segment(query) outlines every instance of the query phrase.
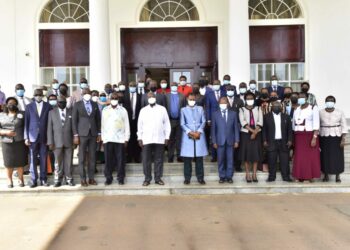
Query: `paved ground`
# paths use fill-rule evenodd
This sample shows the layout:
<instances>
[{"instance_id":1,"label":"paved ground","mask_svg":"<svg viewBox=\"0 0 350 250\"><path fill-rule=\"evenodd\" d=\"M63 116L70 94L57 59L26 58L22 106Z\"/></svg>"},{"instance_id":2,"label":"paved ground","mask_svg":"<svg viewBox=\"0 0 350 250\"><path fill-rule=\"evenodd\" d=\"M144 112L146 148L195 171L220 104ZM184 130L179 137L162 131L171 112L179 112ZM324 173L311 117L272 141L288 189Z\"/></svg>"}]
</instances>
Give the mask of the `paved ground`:
<instances>
[{"instance_id":1,"label":"paved ground","mask_svg":"<svg viewBox=\"0 0 350 250\"><path fill-rule=\"evenodd\" d=\"M1 212L0 243L1 249L124 249L214 249L299 249L350 249L350 194L337 194L317 195L310 195L241 195L219 196L163 196L157 197L141 196L78 197L80 196L1 197L0 202Z\"/></svg>"}]
</instances>

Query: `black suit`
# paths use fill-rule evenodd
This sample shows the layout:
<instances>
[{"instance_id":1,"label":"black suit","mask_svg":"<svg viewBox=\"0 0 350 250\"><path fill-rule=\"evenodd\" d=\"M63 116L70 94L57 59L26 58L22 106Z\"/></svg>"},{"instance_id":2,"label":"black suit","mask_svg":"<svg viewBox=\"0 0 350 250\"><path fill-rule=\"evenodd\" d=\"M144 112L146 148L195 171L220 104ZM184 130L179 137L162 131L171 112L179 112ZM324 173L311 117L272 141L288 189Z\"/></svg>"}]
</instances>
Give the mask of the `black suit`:
<instances>
[{"instance_id":1,"label":"black suit","mask_svg":"<svg viewBox=\"0 0 350 250\"><path fill-rule=\"evenodd\" d=\"M85 106L85 101L79 101L74 105L73 110L72 119L73 117L73 132L74 136L79 136L80 141L79 148L79 169L80 177L82 181L86 181L86 174L84 166L84 162L87 154L89 155L88 166L88 177L91 181L94 179L96 159L97 137L101 132L101 117L98 105L94 102L90 100L91 106L91 112L89 116Z\"/></svg>"},{"instance_id":2,"label":"black suit","mask_svg":"<svg viewBox=\"0 0 350 250\"><path fill-rule=\"evenodd\" d=\"M289 149L287 143L292 142L293 138L292 125L290 117L287 115L282 113L280 114L281 120L281 139L277 140L275 138L276 128L274 116L272 112L264 115L264 125L262 130L263 140L265 143L266 141L268 145L266 149L268 154L269 175L269 179L275 180L276 176L277 157L279 157L281 173L284 181L290 179L289 158Z\"/></svg>"},{"instance_id":3,"label":"black suit","mask_svg":"<svg viewBox=\"0 0 350 250\"><path fill-rule=\"evenodd\" d=\"M138 163L141 162L141 149L138 144L137 137L137 124L139 115L141 108L141 103L142 95L137 93L133 93L135 99L136 97L136 102L135 106L132 105L131 100L132 94L128 90L125 94L124 98L125 104L128 108L127 110L128 112L130 127L130 139L128 144L127 153L127 162L129 162L134 161Z\"/></svg>"},{"instance_id":4,"label":"black suit","mask_svg":"<svg viewBox=\"0 0 350 250\"><path fill-rule=\"evenodd\" d=\"M277 91L278 98L279 100L283 100L284 98L284 87L280 86L277 86L276 93ZM274 91L274 87L270 86L269 88L268 86L268 92L269 94Z\"/></svg>"}]
</instances>

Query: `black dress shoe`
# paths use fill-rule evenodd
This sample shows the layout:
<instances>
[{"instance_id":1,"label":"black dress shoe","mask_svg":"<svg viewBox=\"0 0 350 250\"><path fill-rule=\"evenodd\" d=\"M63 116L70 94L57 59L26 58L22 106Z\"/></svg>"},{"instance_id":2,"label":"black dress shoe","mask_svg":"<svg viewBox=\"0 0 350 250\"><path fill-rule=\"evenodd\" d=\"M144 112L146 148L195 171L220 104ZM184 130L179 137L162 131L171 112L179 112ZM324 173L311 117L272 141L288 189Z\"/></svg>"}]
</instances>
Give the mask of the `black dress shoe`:
<instances>
[{"instance_id":1,"label":"black dress shoe","mask_svg":"<svg viewBox=\"0 0 350 250\"><path fill-rule=\"evenodd\" d=\"M94 179L89 179L88 184L91 185L95 185L96 187L97 183Z\"/></svg>"},{"instance_id":2,"label":"black dress shoe","mask_svg":"<svg viewBox=\"0 0 350 250\"><path fill-rule=\"evenodd\" d=\"M29 175L30 173L30 171L25 171L24 170L23 175Z\"/></svg>"},{"instance_id":3,"label":"black dress shoe","mask_svg":"<svg viewBox=\"0 0 350 250\"><path fill-rule=\"evenodd\" d=\"M219 183L221 184L225 183L225 178L220 178Z\"/></svg>"},{"instance_id":4,"label":"black dress shoe","mask_svg":"<svg viewBox=\"0 0 350 250\"><path fill-rule=\"evenodd\" d=\"M231 178L227 179L227 182L230 184L234 183L233 182L233 180L234 179Z\"/></svg>"},{"instance_id":5,"label":"black dress shoe","mask_svg":"<svg viewBox=\"0 0 350 250\"><path fill-rule=\"evenodd\" d=\"M46 181L41 181L41 186L48 187L50 186L48 182Z\"/></svg>"},{"instance_id":6,"label":"black dress shoe","mask_svg":"<svg viewBox=\"0 0 350 250\"><path fill-rule=\"evenodd\" d=\"M22 181L19 185L19 187L24 187L25 185Z\"/></svg>"},{"instance_id":7,"label":"black dress shoe","mask_svg":"<svg viewBox=\"0 0 350 250\"><path fill-rule=\"evenodd\" d=\"M150 182L148 181L144 181L143 184L143 186L149 186L150 184Z\"/></svg>"},{"instance_id":8,"label":"black dress shoe","mask_svg":"<svg viewBox=\"0 0 350 250\"><path fill-rule=\"evenodd\" d=\"M14 187L13 184L9 184L8 187L9 188L13 188Z\"/></svg>"},{"instance_id":9,"label":"black dress shoe","mask_svg":"<svg viewBox=\"0 0 350 250\"><path fill-rule=\"evenodd\" d=\"M159 180L154 182L158 185L164 185L165 183L161 180Z\"/></svg>"},{"instance_id":10,"label":"black dress shoe","mask_svg":"<svg viewBox=\"0 0 350 250\"><path fill-rule=\"evenodd\" d=\"M241 167L235 167L235 171L238 172L243 172L243 171Z\"/></svg>"},{"instance_id":11,"label":"black dress shoe","mask_svg":"<svg viewBox=\"0 0 350 250\"><path fill-rule=\"evenodd\" d=\"M174 159L168 159L168 163L173 163L174 161Z\"/></svg>"},{"instance_id":12,"label":"black dress shoe","mask_svg":"<svg viewBox=\"0 0 350 250\"><path fill-rule=\"evenodd\" d=\"M212 164L213 162L217 162L217 158L212 158L211 160Z\"/></svg>"},{"instance_id":13,"label":"black dress shoe","mask_svg":"<svg viewBox=\"0 0 350 250\"><path fill-rule=\"evenodd\" d=\"M265 181L268 182L275 182L275 179L271 178L269 178Z\"/></svg>"},{"instance_id":14,"label":"black dress shoe","mask_svg":"<svg viewBox=\"0 0 350 250\"><path fill-rule=\"evenodd\" d=\"M285 182L292 182L294 181L290 178L287 178L282 180Z\"/></svg>"},{"instance_id":15,"label":"black dress shoe","mask_svg":"<svg viewBox=\"0 0 350 250\"><path fill-rule=\"evenodd\" d=\"M84 187L88 187L88 185L86 181L84 180L81 181L81 186Z\"/></svg>"},{"instance_id":16,"label":"black dress shoe","mask_svg":"<svg viewBox=\"0 0 350 250\"><path fill-rule=\"evenodd\" d=\"M120 185L124 185L124 180L119 180L118 183Z\"/></svg>"},{"instance_id":17,"label":"black dress shoe","mask_svg":"<svg viewBox=\"0 0 350 250\"><path fill-rule=\"evenodd\" d=\"M36 188L37 187L37 183L32 183L31 185L30 183L30 188Z\"/></svg>"},{"instance_id":18,"label":"black dress shoe","mask_svg":"<svg viewBox=\"0 0 350 250\"><path fill-rule=\"evenodd\" d=\"M184 185L189 185L190 184L190 180L185 180L184 183Z\"/></svg>"},{"instance_id":19,"label":"black dress shoe","mask_svg":"<svg viewBox=\"0 0 350 250\"><path fill-rule=\"evenodd\" d=\"M57 182L54 184L54 188L55 186L56 188L61 186L61 182Z\"/></svg>"},{"instance_id":20,"label":"black dress shoe","mask_svg":"<svg viewBox=\"0 0 350 250\"><path fill-rule=\"evenodd\" d=\"M323 179L323 182L328 182L329 180L329 176L327 175L325 175Z\"/></svg>"},{"instance_id":21,"label":"black dress shoe","mask_svg":"<svg viewBox=\"0 0 350 250\"><path fill-rule=\"evenodd\" d=\"M109 180L106 180L104 184L107 186L112 184L112 180L108 179Z\"/></svg>"},{"instance_id":22,"label":"black dress shoe","mask_svg":"<svg viewBox=\"0 0 350 250\"><path fill-rule=\"evenodd\" d=\"M207 183L203 180L198 180L198 183L202 185L205 185Z\"/></svg>"},{"instance_id":23,"label":"black dress shoe","mask_svg":"<svg viewBox=\"0 0 350 250\"><path fill-rule=\"evenodd\" d=\"M178 157L177 160L177 162L182 163L183 162L183 158L182 157Z\"/></svg>"}]
</instances>

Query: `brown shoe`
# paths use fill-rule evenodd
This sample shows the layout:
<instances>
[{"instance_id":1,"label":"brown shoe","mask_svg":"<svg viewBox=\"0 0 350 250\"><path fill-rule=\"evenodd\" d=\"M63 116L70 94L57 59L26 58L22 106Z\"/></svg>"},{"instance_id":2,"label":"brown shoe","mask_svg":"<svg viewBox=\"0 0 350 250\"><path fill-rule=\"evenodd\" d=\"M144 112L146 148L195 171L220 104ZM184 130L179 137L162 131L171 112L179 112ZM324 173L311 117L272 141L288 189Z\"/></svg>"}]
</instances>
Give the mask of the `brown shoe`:
<instances>
[{"instance_id":1,"label":"brown shoe","mask_svg":"<svg viewBox=\"0 0 350 250\"><path fill-rule=\"evenodd\" d=\"M97 185L97 182L93 179L89 179L89 180L88 184L91 185Z\"/></svg>"},{"instance_id":2,"label":"brown shoe","mask_svg":"<svg viewBox=\"0 0 350 250\"><path fill-rule=\"evenodd\" d=\"M86 181L84 180L81 181L81 186L83 187L87 187L88 185Z\"/></svg>"}]
</instances>

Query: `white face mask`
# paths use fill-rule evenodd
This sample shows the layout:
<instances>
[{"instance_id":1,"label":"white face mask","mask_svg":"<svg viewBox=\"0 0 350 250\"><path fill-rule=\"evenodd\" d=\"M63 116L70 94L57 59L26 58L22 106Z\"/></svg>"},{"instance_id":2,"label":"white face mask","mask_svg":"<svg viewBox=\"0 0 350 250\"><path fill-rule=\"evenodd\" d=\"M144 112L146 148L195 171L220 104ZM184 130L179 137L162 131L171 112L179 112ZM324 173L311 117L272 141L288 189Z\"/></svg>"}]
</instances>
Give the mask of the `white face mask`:
<instances>
[{"instance_id":1,"label":"white face mask","mask_svg":"<svg viewBox=\"0 0 350 250\"><path fill-rule=\"evenodd\" d=\"M229 90L228 92L227 90L227 96L232 97L234 96L234 91L233 90Z\"/></svg>"},{"instance_id":2,"label":"white face mask","mask_svg":"<svg viewBox=\"0 0 350 250\"><path fill-rule=\"evenodd\" d=\"M272 86L277 86L278 85L278 81L277 80L273 80L272 82Z\"/></svg>"},{"instance_id":3,"label":"white face mask","mask_svg":"<svg viewBox=\"0 0 350 250\"><path fill-rule=\"evenodd\" d=\"M183 86L184 86L188 83L185 81L180 81L180 85Z\"/></svg>"},{"instance_id":4,"label":"white face mask","mask_svg":"<svg viewBox=\"0 0 350 250\"><path fill-rule=\"evenodd\" d=\"M228 80L223 80L223 85L229 85L230 83L230 81Z\"/></svg>"},{"instance_id":5,"label":"white face mask","mask_svg":"<svg viewBox=\"0 0 350 250\"><path fill-rule=\"evenodd\" d=\"M189 99L188 104L190 107L194 107L196 103L196 101L192 100L190 100Z\"/></svg>"},{"instance_id":6,"label":"white face mask","mask_svg":"<svg viewBox=\"0 0 350 250\"><path fill-rule=\"evenodd\" d=\"M125 85L120 85L119 87L119 91L125 91L126 88Z\"/></svg>"},{"instance_id":7,"label":"white face mask","mask_svg":"<svg viewBox=\"0 0 350 250\"><path fill-rule=\"evenodd\" d=\"M174 85L172 86L171 87L171 92L173 93L177 93L178 91L178 87Z\"/></svg>"},{"instance_id":8,"label":"white face mask","mask_svg":"<svg viewBox=\"0 0 350 250\"><path fill-rule=\"evenodd\" d=\"M90 101L91 99L91 95L89 94L85 94L83 97L84 100L86 101Z\"/></svg>"},{"instance_id":9,"label":"white face mask","mask_svg":"<svg viewBox=\"0 0 350 250\"><path fill-rule=\"evenodd\" d=\"M154 105L156 102L156 98L152 97L148 99L148 102L150 105Z\"/></svg>"},{"instance_id":10,"label":"white face mask","mask_svg":"<svg viewBox=\"0 0 350 250\"><path fill-rule=\"evenodd\" d=\"M161 83L161 87L162 89L166 89L167 87L167 83Z\"/></svg>"},{"instance_id":11,"label":"white face mask","mask_svg":"<svg viewBox=\"0 0 350 250\"><path fill-rule=\"evenodd\" d=\"M250 89L252 90L256 90L256 84L250 84Z\"/></svg>"},{"instance_id":12,"label":"white face mask","mask_svg":"<svg viewBox=\"0 0 350 250\"><path fill-rule=\"evenodd\" d=\"M248 106L253 106L254 104L254 100L247 100L246 103Z\"/></svg>"},{"instance_id":13,"label":"white face mask","mask_svg":"<svg viewBox=\"0 0 350 250\"><path fill-rule=\"evenodd\" d=\"M144 88L145 87L145 83L143 82L139 82L138 84L138 88Z\"/></svg>"},{"instance_id":14,"label":"white face mask","mask_svg":"<svg viewBox=\"0 0 350 250\"><path fill-rule=\"evenodd\" d=\"M92 99L92 101L97 102L99 98L98 96L94 96L90 99Z\"/></svg>"},{"instance_id":15,"label":"white face mask","mask_svg":"<svg viewBox=\"0 0 350 250\"><path fill-rule=\"evenodd\" d=\"M242 95L246 93L247 91L247 89L245 88L240 88L240 94L242 94Z\"/></svg>"},{"instance_id":16,"label":"white face mask","mask_svg":"<svg viewBox=\"0 0 350 250\"><path fill-rule=\"evenodd\" d=\"M118 100L111 100L111 105L115 107L116 106L118 105Z\"/></svg>"},{"instance_id":17,"label":"white face mask","mask_svg":"<svg viewBox=\"0 0 350 250\"><path fill-rule=\"evenodd\" d=\"M213 85L213 90L215 91L219 91L220 89L220 85Z\"/></svg>"},{"instance_id":18,"label":"white face mask","mask_svg":"<svg viewBox=\"0 0 350 250\"><path fill-rule=\"evenodd\" d=\"M204 96L206 93L206 88L204 87L205 88L200 88L199 90L200 94Z\"/></svg>"},{"instance_id":19,"label":"white face mask","mask_svg":"<svg viewBox=\"0 0 350 250\"><path fill-rule=\"evenodd\" d=\"M326 103L326 108L331 109L333 109L335 106L335 102L326 102L325 105Z\"/></svg>"},{"instance_id":20,"label":"white face mask","mask_svg":"<svg viewBox=\"0 0 350 250\"><path fill-rule=\"evenodd\" d=\"M227 109L227 104L221 104L219 105L221 110L224 111Z\"/></svg>"},{"instance_id":21,"label":"white face mask","mask_svg":"<svg viewBox=\"0 0 350 250\"><path fill-rule=\"evenodd\" d=\"M48 91L44 90L43 93L44 96L47 96Z\"/></svg>"}]
</instances>

